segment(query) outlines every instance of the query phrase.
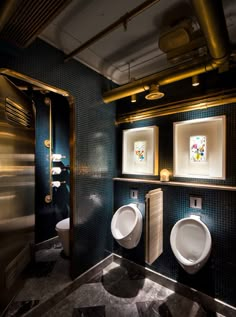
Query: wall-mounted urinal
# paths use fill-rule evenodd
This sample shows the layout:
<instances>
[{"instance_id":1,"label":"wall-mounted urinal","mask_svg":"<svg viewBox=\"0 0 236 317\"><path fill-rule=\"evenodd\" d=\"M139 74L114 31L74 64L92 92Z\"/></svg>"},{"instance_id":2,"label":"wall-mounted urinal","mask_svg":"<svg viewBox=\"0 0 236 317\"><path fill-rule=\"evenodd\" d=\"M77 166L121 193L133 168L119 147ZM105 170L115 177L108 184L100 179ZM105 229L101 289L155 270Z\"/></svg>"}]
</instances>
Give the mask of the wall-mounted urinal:
<instances>
[{"instance_id":1,"label":"wall-mounted urinal","mask_svg":"<svg viewBox=\"0 0 236 317\"><path fill-rule=\"evenodd\" d=\"M206 225L201 221L199 216L192 215L191 217L181 219L176 223L172 229L170 236L170 242L172 250L177 260L186 272L190 274L194 274L200 270L204 266L208 259L210 255L212 242L211 235Z\"/></svg>"},{"instance_id":2,"label":"wall-mounted urinal","mask_svg":"<svg viewBox=\"0 0 236 317\"><path fill-rule=\"evenodd\" d=\"M142 232L142 215L138 207L134 204L128 204L130 205L125 205L121 207L117 210L113 216L111 224L111 231L114 238L121 246L127 249L131 249L137 246L140 240Z\"/></svg>"}]
</instances>

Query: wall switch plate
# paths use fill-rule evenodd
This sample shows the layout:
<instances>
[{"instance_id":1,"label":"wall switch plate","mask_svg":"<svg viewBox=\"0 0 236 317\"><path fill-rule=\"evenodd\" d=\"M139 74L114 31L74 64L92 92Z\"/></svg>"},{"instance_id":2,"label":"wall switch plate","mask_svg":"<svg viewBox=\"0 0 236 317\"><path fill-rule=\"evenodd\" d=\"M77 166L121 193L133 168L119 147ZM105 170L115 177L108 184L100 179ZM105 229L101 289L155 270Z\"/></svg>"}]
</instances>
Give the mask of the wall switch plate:
<instances>
[{"instance_id":1,"label":"wall switch plate","mask_svg":"<svg viewBox=\"0 0 236 317\"><path fill-rule=\"evenodd\" d=\"M133 199L138 199L138 189L130 189L130 198Z\"/></svg>"},{"instance_id":2,"label":"wall switch plate","mask_svg":"<svg viewBox=\"0 0 236 317\"><path fill-rule=\"evenodd\" d=\"M200 197L190 196L190 208L201 209L202 209L202 198Z\"/></svg>"}]
</instances>

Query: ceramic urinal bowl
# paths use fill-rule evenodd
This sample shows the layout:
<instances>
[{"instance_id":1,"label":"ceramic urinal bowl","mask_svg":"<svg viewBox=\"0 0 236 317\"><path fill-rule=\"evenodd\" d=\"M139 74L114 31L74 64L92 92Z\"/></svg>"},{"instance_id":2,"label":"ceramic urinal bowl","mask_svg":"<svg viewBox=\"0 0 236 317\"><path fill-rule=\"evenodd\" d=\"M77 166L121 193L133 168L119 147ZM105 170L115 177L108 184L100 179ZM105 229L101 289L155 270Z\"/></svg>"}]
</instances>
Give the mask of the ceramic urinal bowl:
<instances>
[{"instance_id":1,"label":"ceramic urinal bowl","mask_svg":"<svg viewBox=\"0 0 236 317\"><path fill-rule=\"evenodd\" d=\"M199 216L194 216L194 215L187 218L183 218L176 223L172 229L170 237L170 242L172 250L177 260L186 272L190 274L194 274L200 270L204 266L208 259L210 255L212 242L211 235L206 225L201 221Z\"/></svg>"},{"instance_id":2,"label":"ceramic urinal bowl","mask_svg":"<svg viewBox=\"0 0 236 317\"><path fill-rule=\"evenodd\" d=\"M127 249L131 249L137 246L140 240L142 232L142 215L138 207L134 204L128 204L130 205L125 205L121 207L117 210L113 216L111 224L111 231L114 238L121 246Z\"/></svg>"}]
</instances>

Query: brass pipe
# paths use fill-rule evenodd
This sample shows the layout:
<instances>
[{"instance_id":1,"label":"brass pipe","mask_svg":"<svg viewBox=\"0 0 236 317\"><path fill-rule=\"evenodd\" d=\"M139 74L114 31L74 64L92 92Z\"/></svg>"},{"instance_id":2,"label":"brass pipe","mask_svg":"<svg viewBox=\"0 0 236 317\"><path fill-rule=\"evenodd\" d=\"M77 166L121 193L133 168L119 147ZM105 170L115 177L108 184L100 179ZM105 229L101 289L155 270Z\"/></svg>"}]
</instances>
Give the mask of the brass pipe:
<instances>
[{"instance_id":1,"label":"brass pipe","mask_svg":"<svg viewBox=\"0 0 236 317\"><path fill-rule=\"evenodd\" d=\"M224 13L221 0L191 0L201 29L206 39L208 48L211 56L217 63L219 59L221 64L222 59L227 59L230 52L229 43L229 37L225 20Z\"/></svg>"},{"instance_id":2,"label":"brass pipe","mask_svg":"<svg viewBox=\"0 0 236 317\"><path fill-rule=\"evenodd\" d=\"M113 31L120 26L123 25L126 27L128 21L129 21L136 16L157 2L161 1L159 0L147 0L129 12L128 12L113 23L98 33L80 46L67 55L66 56L64 60L66 62L70 60L71 58L87 48L108 34Z\"/></svg>"},{"instance_id":3,"label":"brass pipe","mask_svg":"<svg viewBox=\"0 0 236 317\"><path fill-rule=\"evenodd\" d=\"M105 103L109 103L116 100L129 96L143 92L149 90L149 85L145 84L140 80L138 81L139 82L135 81L135 85L131 85L132 83L125 85L121 87L116 88L103 94L103 99Z\"/></svg>"},{"instance_id":4,"label":"brass pipe","mask_svg":"<svg viewBox=\"0 0 236 317\"><path fill-rule=\"evenodd\" d=\"M194 63L194 62L186 64L180 70L180 66L161 72L152 75L114 89L103 94L103 101L107 103L126 97L130 96L135 93L139 93L145 91L153 83L160 85L165 85L197 75L216 69L221 65L225 63L229 56L229 43L222 5L216 6L214 0L214 6L212 0L191 0L196 8L196 13L200 22L204 34L206 33L207 42L212 59L210 62L198 64ZM220 18L220 21L216 20ZM218 26L214 26L215 23Z\"/></svg>"},{"instance_id":5,"label":"brass pipe","mask_svg":"<svg viewBox=\"0 0 236 317\"><path fill-rule=\"evenodd\" d=\"M214 62L210 62L204 65L201 65L188 69L184 71L179 72L170 74L170 75L160 79L158 82L159 85L167 85L171 83L185 79L191 77L195 75L198 75L206 72L211 71L217 68L216 64Z\"/></svg>"},{"instance_id":6,"label":"brass pipe","mask_svg":"<svg viewBox=\"0 0 236 317\"><path fill-rule=\"evenodd\" d=\"M49 107L49 193L50 194L46 195L45 200L46 203L51 203L53 199L52 179L52 151L53 147L52 140L52 108L51 99L48 97L47 96L44 100L45 104Z\"/></svg>"},{"instance_id":7,"label":"brass pipe","mask_svg":"<svg viewBox=\"0 0 236 317\"><path fill-rule=\"evenodd\" d=\"M186 64L182 70L179 70L179 67L175 67L152 75L146 77L132 82L104 93L103 96L103 100L105 103L109 103L113 101L139 93L143 92L149 89L150 85L154 82L159 85L166 85L190 77L194 75L198 75L202 73L216 69L218 66L213 62L203 63L199 65L195 65L195 62Z\"/></svg>"}]
</instances>

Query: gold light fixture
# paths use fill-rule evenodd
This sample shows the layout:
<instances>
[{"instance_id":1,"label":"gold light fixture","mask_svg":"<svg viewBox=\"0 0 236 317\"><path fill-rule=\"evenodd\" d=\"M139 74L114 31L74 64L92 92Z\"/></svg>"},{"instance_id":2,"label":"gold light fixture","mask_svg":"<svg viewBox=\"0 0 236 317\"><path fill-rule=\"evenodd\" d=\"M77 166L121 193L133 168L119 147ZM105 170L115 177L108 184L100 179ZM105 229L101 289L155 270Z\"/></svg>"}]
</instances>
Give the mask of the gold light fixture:
<instances>
[{"instance_id":1,"label":"gold light fixture","mask_svg":"<svg viewBox=\"0 0 236 317\"><path fill-rule=\"evenodd\" d=\"M199 76L198 75L194 75L193 77L192 75L192 86L197 87L195 86L199 86L200 82L199 80Z\"/></svg>"},{"instance_id":2,"label":"gold light fixture","mask_svg":"<svg viewBox=\"0 0 236 317\"><path fill-rule=\"evenodd\" d=\"M165 182L165 181L169 181L170 171L166 169L162 169L160 172L160 181Z\"/></svg>"},{"instance_id":3,"label":"gold light fixture","mask_svg":"<svg viewBox=\"0 0 236 317\"><path fill-rule=\"evenodd\" d=\"M145 99L150 100L154 100L159 99L163 97L164 97L164 93L159 91L159 85L153 84L151 84L149 91L149 92L145 97Z\"/></svg>"},{"instance_id":4,"label":"gold light fixture","mask_svg":"<svg viewBox=\"0 0 236 317\"><path fill-rule=\"evenodd\" d=\"M130 63L128 63L128 79L130 83L136 80L134 79L136 78L131 78L131 76ZM132 94L131 97L131 103L135 103L137 101L137 97L136 94Z\"/></svg>"},{"instance_id":5,"label":"gold light fixture","mask_svg":"<svg viewBox=\"0 0 236 317\"><path fill-rule=\"evenodd\" d=\"M134 95L131 95L131 102L134 103L137 101L136 96L136 94L132 94Z\"/></svg>"}]
</instances>

